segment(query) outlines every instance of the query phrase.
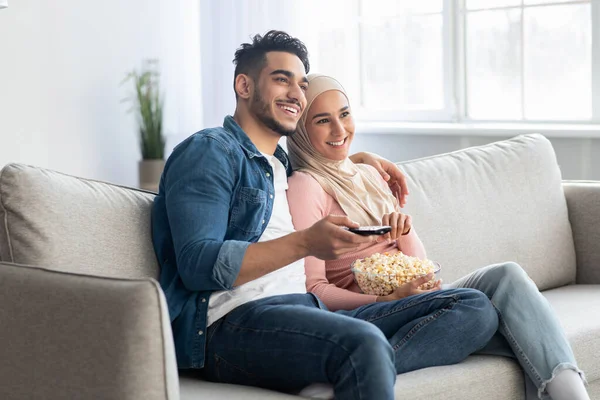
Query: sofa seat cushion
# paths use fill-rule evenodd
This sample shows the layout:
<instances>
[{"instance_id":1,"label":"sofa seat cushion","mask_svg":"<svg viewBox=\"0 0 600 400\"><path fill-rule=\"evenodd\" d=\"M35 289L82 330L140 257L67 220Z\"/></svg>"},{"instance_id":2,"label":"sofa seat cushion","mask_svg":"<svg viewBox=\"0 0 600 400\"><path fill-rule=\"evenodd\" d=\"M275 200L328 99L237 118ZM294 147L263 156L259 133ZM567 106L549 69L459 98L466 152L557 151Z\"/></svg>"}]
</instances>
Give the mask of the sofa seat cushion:
<instances>
[{"instance_id":1,"label":"sofa seat cushion","mask_svg":"<svg viewBox=\"0 0 600 400\"><path fill-rule=\"evenodd\" d=\"M258 400L288 400L301 399L301 397L259 388L239 385L225 384L216 383L204 381L198 378L187 376L180 376L180 400L227 400L231 399Z\"/></svg>"},{"instance_id":2,"label":"sofa seat cushion","mask_svg":"<svg viewBox=\"0 0 600 400\"><path fill-rule=\"evenodd\" d=\"M587 380L591 383L600 379L600 285L572 285L545 291L542 294L547 298L558 316L573 350L579 366L585 373Z\"/></svg>"},{"instance_id":3,"label":"sofa seat cushion","mask_svg":"<svg viewBox=\"0 0 600 400\"><path fill-rule=\"evenodd\" d=\"M520 399L524 397L525 386L523 372L515 361L507 357L475 355L468 358L464 361L456 365L426 368L398 376L395 389L396 399L416 399L429 400L433 399L456 400L499 400Z\"/></svg>"},{"instance_id":4,"label":"sofa seat cushion","mask_svg":"<svg viewBox=\"0 0 600 400\"><path fill-rule=\"evenodd\" d=\"M395 387L395 398L399 400L409 399L420 400L442 399L449 400L510 400L523 398L524 389L523 373L516 362L509 358L492 356L472 356L458 365L428 368L399 375ZM236 399L266 399L281 400L302 398L268 390L237 385L227 385L208 382L187 376L181 376L180 381L181 400L191 400L199 398L209 400Z\"/></svg>"},{"instance_id":5,"label":"sofa seat cushion","mask_svg":"<svg viewBox=\"0 0 600 400\"><path fill-rule=\"evenodd\" d=\"M405 212L412 216L413 223L426 248L428 257L442 264L441 277L447 282L451 282L483 266L506 261L513 261L522 265L541 291L575 282L576 268L574 243L561 181L561 174L552 145L544 136L534 134L519 136L515 138L483 146L469 148L451 153L399 163L399 167L406 173L410 192Z\"/></svg>"},{"instance_id":6,"label":"sofa seat cushion","mask_svg":"<svg viewBox=\"0 0 600 400\"><path fill-rule=\"evenodd\" d=\"M159 269L151 240L150 215L154 194L120 186L71 176L45 169L18 164L8 164L1 170L0 178L0 261L47 267L60 271L102 276L129 278L158 277Z\"/></svg>"}]
</instances>

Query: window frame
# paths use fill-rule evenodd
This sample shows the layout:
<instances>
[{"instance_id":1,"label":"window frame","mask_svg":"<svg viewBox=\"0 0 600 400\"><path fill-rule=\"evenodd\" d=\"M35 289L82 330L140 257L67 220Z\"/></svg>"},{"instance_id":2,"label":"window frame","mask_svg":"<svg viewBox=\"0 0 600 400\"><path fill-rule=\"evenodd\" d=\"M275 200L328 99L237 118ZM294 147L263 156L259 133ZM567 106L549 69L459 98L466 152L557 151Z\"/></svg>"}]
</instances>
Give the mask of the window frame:
<instances>
[{"instance_id":1,"label":"window frame","mask_svg":"<svg viewBox=\"0 0 600 400\"><path fill-rule=\"evenodd\" d=\"M443 84L445 108L437 110L408 110L404 109L390 110L367 109L361 106L355 107L355 114L358 120L366 126L377 124L425 122L452 123L467 125L472 124L518 125L529 126L538 124L549 125L592 125L600 123L600 40L593 40L600 37L600 0L561 1L557 0L547 4L533 5L525 5L523 0L520 6L492 7L487 9L493 9L533 7L545 7L566 4L590 4L592 23L591 27L592 43L591 53L592 115L590 120L489 119L476 119L468 116L467 76L466 55L466 43L467 19L466 0L443 0ZM362 68L360 74L361 96L364 79ZM362 14L359 7L358 14L360 31ZM359 42L359 55L361 45Z\"/></svg>"},{"instance_id":2,"label":"window frame","mask_svg":"<svg viewBox=\"0 0 600 400\"><path fill-rule=\"evenodd\" d=\"M443 23L442 27L443 43L442 66L443 64L443 96L445 107L438 109L409 110L405 109L392 109L382 110L365 108L362 105L354 106L354 113L360 121L367 122L383 122L406 121L416 122L420 121L437 122L447 122L456 120L455 91L453 80L455 73L455 56L453 52L454 23L453 19L454 15L455 0L443 0L442 17ZM359 32L358 37L361 38L362 19L363 19L359 4L358 13L358 26ZM364 73L362 68L360 68L360 91L362 97L364 81ZM362 56L361 44L359 42L359 54ZM362 66L362 59L359 64Z\"/></svg>"}]
</instances>

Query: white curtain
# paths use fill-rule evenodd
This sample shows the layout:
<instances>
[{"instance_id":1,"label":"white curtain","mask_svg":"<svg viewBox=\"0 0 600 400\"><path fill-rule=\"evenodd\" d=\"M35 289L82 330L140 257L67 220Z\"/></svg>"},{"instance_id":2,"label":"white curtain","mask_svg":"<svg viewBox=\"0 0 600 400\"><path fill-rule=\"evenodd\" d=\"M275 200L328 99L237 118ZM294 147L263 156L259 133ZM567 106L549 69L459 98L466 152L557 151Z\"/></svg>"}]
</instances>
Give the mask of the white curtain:
<instances>
[{"instance_id":1,"label":"white curtain","mask_svg":"<svg viewBox=\"0 0 600 400\"><path fill-rule=\"evenodd\" d=\"M163 120L164 130L167 135L167 153L187 136L203 128L203 116L202 77L201 54L202 48L199 23L200 19L200 2L196 0L173 0L159 2L160 25L160 42L159 46L161 79L161 85L165 95L165 106Z\"/></svg>"}]
</instances>

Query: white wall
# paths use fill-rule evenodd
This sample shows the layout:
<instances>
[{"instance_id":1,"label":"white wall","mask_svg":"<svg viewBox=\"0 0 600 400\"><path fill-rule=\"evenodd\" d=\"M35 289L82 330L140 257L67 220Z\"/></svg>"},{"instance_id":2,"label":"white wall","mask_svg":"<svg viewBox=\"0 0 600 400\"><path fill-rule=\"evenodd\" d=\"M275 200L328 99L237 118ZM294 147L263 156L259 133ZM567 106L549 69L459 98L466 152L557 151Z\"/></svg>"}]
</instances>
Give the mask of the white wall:
<instances>
[{"instance_id":1,"label":"white wall","mask_svg":"<svg viewBox=\"0 0 600 400\"><path fill-rule=\"evenodd\" d=\"M132 84L120 87L120 82L128 71L139 66L144 58L161 58L167 113L166 120L170 146L179 141L192 127L201 125L199 45L199 29L197 24L185 25L190 20L199 21L198 1L176 0L165 2L158 0L107 0L100 2L65 0L57 3L40 0L19 0L10 2L9 8L0 11L0 166L10 162L21 162L59 170L67 173L129 185L137 185L137 162L140 157L137 142L137 128L133 114L126 114L128 106L119 102L131 90Z\"/></svg>"}]
</instances>

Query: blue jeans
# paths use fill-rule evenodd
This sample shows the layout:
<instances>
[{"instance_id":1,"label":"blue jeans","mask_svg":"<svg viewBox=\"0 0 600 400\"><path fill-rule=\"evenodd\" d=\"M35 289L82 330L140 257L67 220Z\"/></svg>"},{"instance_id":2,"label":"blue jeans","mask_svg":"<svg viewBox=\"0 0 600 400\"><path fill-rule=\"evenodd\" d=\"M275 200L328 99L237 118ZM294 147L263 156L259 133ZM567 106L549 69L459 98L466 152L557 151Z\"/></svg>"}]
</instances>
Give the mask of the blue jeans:
<instances>
[{"instance_id":1,"label":"blue jeans","mask_svg":"<svg viewBox=\"0 0 600 400\"><path fill-rule=\"evenodd\" d=\"M578 369L572 350L562 328L549 303L539 291L535 284L518 264L510 262L484 267L444 287L453 288L473 288L481 291L489 297L499 314L499 329L487 346L478 353L505 356L516 358L525 373L527 399L547 398L546 385L560 370L568 368L576 371L583 377L583 373Z\"/></svg>"},{"instance_id":2,"label":"blue jeans","mask_svg":"<svg viewBox=\"0 0 600 400\"><path fill-rule=\"evenodd\" d=\"M414 296L393 302L377 303L361 307L353 311L331 312L312 294L298 294L268 297L242 305L208 327L206 363L202 373L203 377L213 381L263 387L286 392L296 392L312 383L333 383L336 399L394 399L393 387L397 373L433 366L459 362L486 344L498 328L497 314L486 296L477 290L455 289Z\"/></svg>"},{"instance_id":3,"label":"blue jeans","mask_svg":"<svg viewBox=\"0 0 600 400\"><path fill-rule=\"evenodd\" d=\"M463 360L469 355L485 346L493 334L498 324L497 314L490 302L486 300L480 291L465 289L452 289L408 297L397 301L369 304L350 311L340 310L336 313L367 321L375 325L384 333L394 352L396 373L400 374L427 367L455 364Z\"/></svg>"}]
</instances>

